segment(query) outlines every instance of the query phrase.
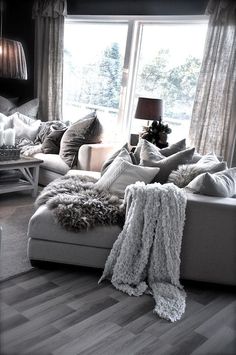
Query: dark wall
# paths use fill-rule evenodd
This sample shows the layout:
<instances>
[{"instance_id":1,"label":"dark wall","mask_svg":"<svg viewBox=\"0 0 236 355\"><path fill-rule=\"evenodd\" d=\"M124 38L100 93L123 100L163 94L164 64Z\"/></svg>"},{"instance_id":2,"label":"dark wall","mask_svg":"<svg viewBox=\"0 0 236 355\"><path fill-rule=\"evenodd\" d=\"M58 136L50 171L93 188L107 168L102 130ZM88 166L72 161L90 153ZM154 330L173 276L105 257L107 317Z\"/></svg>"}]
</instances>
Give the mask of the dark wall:
<instances>
[{"instance_id":1,"label":"dark wall","mask_svg":"<svg viewBox=\"0 0 236 355\"><path fill-rule=\"evenodd\" d=\"M205 10L208 0L89 0L68 0L68 14L73 15L77 14L86 15L154 15L195 15L204 14Z\"/></svg>"},{"instance_id":2,"label":"dark wall","mask_svg":"<svg viewBox=\"0 0 236 355\"><path fill-rule=\"evenodd\" d=\"M25 52L28 70L28 80L23 80L7 79L0 78L0 95L11 97L19 97L22 103L34 97L34 21L32 18L32 10L33 0L5 0L5 8L3 16L3 36L12 39L19 40L23 45ZM203 14L208 0L132 0L67 0L68 14L95 15L194 15Z\"/></svg>"}]
</instances>

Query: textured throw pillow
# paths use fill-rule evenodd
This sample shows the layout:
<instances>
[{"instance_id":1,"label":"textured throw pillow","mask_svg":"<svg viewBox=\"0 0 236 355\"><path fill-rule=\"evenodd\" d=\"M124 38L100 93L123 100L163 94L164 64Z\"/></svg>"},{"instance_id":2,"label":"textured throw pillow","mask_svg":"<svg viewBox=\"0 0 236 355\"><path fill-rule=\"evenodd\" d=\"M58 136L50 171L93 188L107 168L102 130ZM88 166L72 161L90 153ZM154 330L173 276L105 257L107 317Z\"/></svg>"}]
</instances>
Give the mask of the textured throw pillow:
<instances>
[{"instance_id":1,"label":"textured throw pillow","mask_svg":"<svg viewBox=\"0 0 236 355\"><path fill-rule=\"evenodd\" d=\"M28 125L32 125L33 123L37 121L42 122L39 120L35 120L37 119L32 118L20 113L21 112L17 112L15 113L10 116L9 115L9 119L12 119L14 123L14 119L17 118L24 122L24 123Z\"/></svg>"},{"instance_id":2,"label":"textured throw pillow","mask_svg":"<svg viewBox=\"0 0 236 355\"><path fill-rule=\"evenodd\" d=\"M227 169L223 171L212 174L210 173L204 173L198 176L187 185L188 189L195 193L219 197L233 197L236 193L236 168L230 168L232 169Z\"/></svg>"},{"instance_id":3,"label":"textured throw pillow","mask_svg":"<svg viewBox=\"0 0 236 355\"><path fill-rule=\"evenodd\" d=\"M227 166L226 162L220 162L217 157L213 154L208 154L204 156L202 156L196 164L192 164L180 165L177 170L171 172L170 176L169 174L168 182L171 182L181 188L186 186L197 176L205 172L209 172L212 173L216 172L221 171L227 168Z\"/></svg>"},{"instance_id":4,"label":"textured throw pillow","mask_svg":"<svg viewBox=\"0 0 236 355\"><path fill-rule=\"evenodd\" d=\"M195 148L190 148L176 153L168 157L166 157L160 160L158 155L158 159L156 161L152 156L152 159L144 160L141 161L140 165L147 166L153 166L161 168L157 176L155 177L154 182L166 183L169 176L172 171L173 170L177 169L178 165L182 164L186 164L190 162L192 158L194 151Z\"/></svg>"},{"instance_id":5,"label":"textured throw pillow","mask_svg":"<svg viewBox=\"0 0 236 355\"><path fill-rule=\"evenodd\" d=\"M77 164L78 154L79 149L83 144L96 143L101 143L102 128L101 124L98 119L95 113L91 113L73 124L69 127L63 136L61 142L60 149L60 153L59 153L61 157L70 168Z\"/></svg>"},{"instance_id":6,"label":"textured throw pillow","mask_svg":"<svg viewBox=\"0 0 236 355\"><path fill-rule=\"evenodd\" d=\"M34 141L39 130L39 129L41 122L40 120L33 120L33 123L29 124L26 123L17 116L14 115L13 122L13 127L15 128L16 134L16 138L27 138L31 140L32 141Z\"/></svg>"},{"instance_id":7,"label":"textured throw pillow","mask_svg":"<svg viewBox=\"0 0 236 355\"><path fill-rule=\"evenodd\" d=\"M152 147L154 152L158 152L165 157L167 157L178 152L183 150L186 149L186 140L184 139L178 142L173 144L168 147L160 149L150 142L144 139L140 139L136 148L135 147L134 155L136 159L138 162L139 163L141 158L140 155L142 147L144 144L146 149L151 150Z\"/></svg>"},{"instance_id":8,"label":"textured throw pillow","mask_svg":"<svg viewBox=\"0 0 236 355\"><path fill-rule=\"evenodd\" d=\"M50 133L44 140L41 147L41 151L46 154L59 154L60 146L60 144L62 137L66 130L66 128L59 130L55 130Z\"/></svg>"},{"instance_id":9,"label":"textured throw pillow","mask_svg":"<svg viewBox=\"0 0 236 355\"><path fill-rule=\"evenodd\" d=\"M124 196L125 188L129 185L134 183L137 181L142 181L146 183L150 183L157 174L159 170L159 168L150 167L146 167L135 165L120 157L116 157L102 177L98 181L95 185L98 189L103 190L109 190L117 195L121 198L125 197Z\"/></svg>"},{"instance_id":10,"label":"textured throw pillow","mask_svg":"<svg viewBox=\"0 0 236 355\"><path fill-rule=\"evenodd\" d=\"M39 143L43 143L45 139L49 136L49 134L56 130L62 130L67 128L65 124L63 122L56 120L51 120L53 121L42 122L37 137L37 142Z\"/></svg>"},{"instance_id":11,"label":"textured throw pillow","mask_svg":"<svg viewBox=\"0 0 236 355\"><path fill-rule=\"evenodd\" d=\"M123 157L123 158L128 155L131 159L131 161L133 164L137 164L136 160L133 153L131 152L129 152L129 147L127 142L123 147L116 151L109 157L108 158L104 163L101 170L101 175L103 175L108 168L109 166L114 160L117 156ZM121 151L123 153L120 155Z\"/></svg>"},{"instance_id":12,"label":"textured throw pillow","mask_svg":"<svg viewBox=\"0 0 236 355\"><path fill-rule=\"evenodd\" d=\"M6 97L0 96L0 113L1 113L8 116L11 109L15 108L15 104L14 104L13 100L5 98Z\"/></svg>"},{"instance_id":13,"label":"textured throw pillow","mask_svg":"<svg viewBox=\"0 0 236 355\"><path fill-rule=\"evenodd\" d=\"M39 103L39 99L33 99L26 103L21 105L22 106L15 107L9 110L9 115L11 115L14 113L18 112L28 117L36 119L38 111Z\"/></svg>"}]
</instances>

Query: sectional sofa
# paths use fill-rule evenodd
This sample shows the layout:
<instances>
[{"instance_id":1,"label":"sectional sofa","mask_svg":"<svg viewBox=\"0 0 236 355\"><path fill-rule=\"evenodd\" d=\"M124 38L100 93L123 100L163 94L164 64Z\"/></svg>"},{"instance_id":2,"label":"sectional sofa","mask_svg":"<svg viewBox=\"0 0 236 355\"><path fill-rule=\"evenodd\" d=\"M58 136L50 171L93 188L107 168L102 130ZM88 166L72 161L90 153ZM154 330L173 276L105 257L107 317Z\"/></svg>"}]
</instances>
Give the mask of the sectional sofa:
<instances>
[{"instance_id":1,"label":"sectional sofa","mask_svg":"<svg viewBox=\"0 0 236 355\"><path fill-rule=\"evenodd\" d=\"M181 260L181 278L185 279L229 285L236 285L236 198L220 198L188 193L186 216L182 245ZM86 266L98 268L103 268L113 244L122 229L119 225L97 227L79 233L66 231L55 221L51 212L44 204L34 214L29 222L28 233L28 255L33 266L39 262L52 262ZM44 157L40 154L35 156L45 160L40 173L40 182L44 185L56 177L66 173L71 174L89 175L98 178L100 177L101 164L115 148L108 145L83 145L79 151L79 162L80 170L66 170L55 161L50 165L51 156Z\"/></svg>"}]
</instances>

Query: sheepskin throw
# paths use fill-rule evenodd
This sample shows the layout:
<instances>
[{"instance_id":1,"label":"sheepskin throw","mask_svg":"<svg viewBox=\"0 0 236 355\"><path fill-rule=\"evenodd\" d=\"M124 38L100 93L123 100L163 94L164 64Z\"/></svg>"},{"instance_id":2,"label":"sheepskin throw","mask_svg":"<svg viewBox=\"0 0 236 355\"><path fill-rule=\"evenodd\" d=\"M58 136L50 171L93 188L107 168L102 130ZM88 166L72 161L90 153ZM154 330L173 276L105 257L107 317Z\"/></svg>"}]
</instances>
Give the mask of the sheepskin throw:
<instances>
[{"instance_id":1,"label":"sheepskin throw","mask_svg":"<svg viewBox=\"0 0 236 355\"><path fill-rule=\"evenodd\" d=\"M47 205L48 209L52 210L54 216L57 222L67 230L78 231L100 225L123 224L124 220L124 207L122 203L124 201L107 191L100 191L93 186L97 179L87 176L65 176L55 180L45 187L35 202L36 208L43 204Z\"/></svg>"},{"instance_id":2,"label":"sheepskin throw","mask_svg":"<svg viewBox=\"0 0 236 355\"><path fill-rule=\"evenodd\" d=\"M151 293L155 299L156 305L154 311L162 318L169 320L173 322L180 319L185 310L185 301L186 295L179 281L180 269L180 254L183 230L185 218L185 210L187 198L185 192L173 184L168 184L162 185L158 183L150 184L146 185L141 181L127 187L125 193L125 203L127 204L125 224L122 231L114 244L106 263L103 274L99 282L106 278L110 279L115 288L134 296L139 296L145 293Z\"/></svg>"}]
</instances>

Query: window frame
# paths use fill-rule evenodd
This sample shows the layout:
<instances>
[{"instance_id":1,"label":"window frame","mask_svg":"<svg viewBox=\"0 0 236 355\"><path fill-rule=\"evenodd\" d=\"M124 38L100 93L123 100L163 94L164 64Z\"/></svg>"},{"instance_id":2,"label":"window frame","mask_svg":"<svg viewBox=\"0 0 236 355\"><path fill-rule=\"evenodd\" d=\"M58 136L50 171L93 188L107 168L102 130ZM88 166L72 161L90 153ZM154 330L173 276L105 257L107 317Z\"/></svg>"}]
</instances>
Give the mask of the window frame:
<instances>
[{"instance_id":1,"label":"window frame","mask_svg":"<svg viewBox=\"0 0 236 355\"><path fill-rule=\"evenodd\" d=\"M131 130L131 125L133 117L133 108L135 96L135 90L137 78L138 65L142 39L143 28L145 24L169 25L184 24L207 24L209 20L209 16L205 15L187 15L177 16L173 15L163 16L146 16L114 15L68 15L65 21L65 25L71 23L90 23L97 24L101 23L105 24L114 23L127 24L128 26L123 68L120 93L120 99L118 113L118 126L117 128L121 134L122 137L129 141Z\"/></svg>"}]
</instances>

